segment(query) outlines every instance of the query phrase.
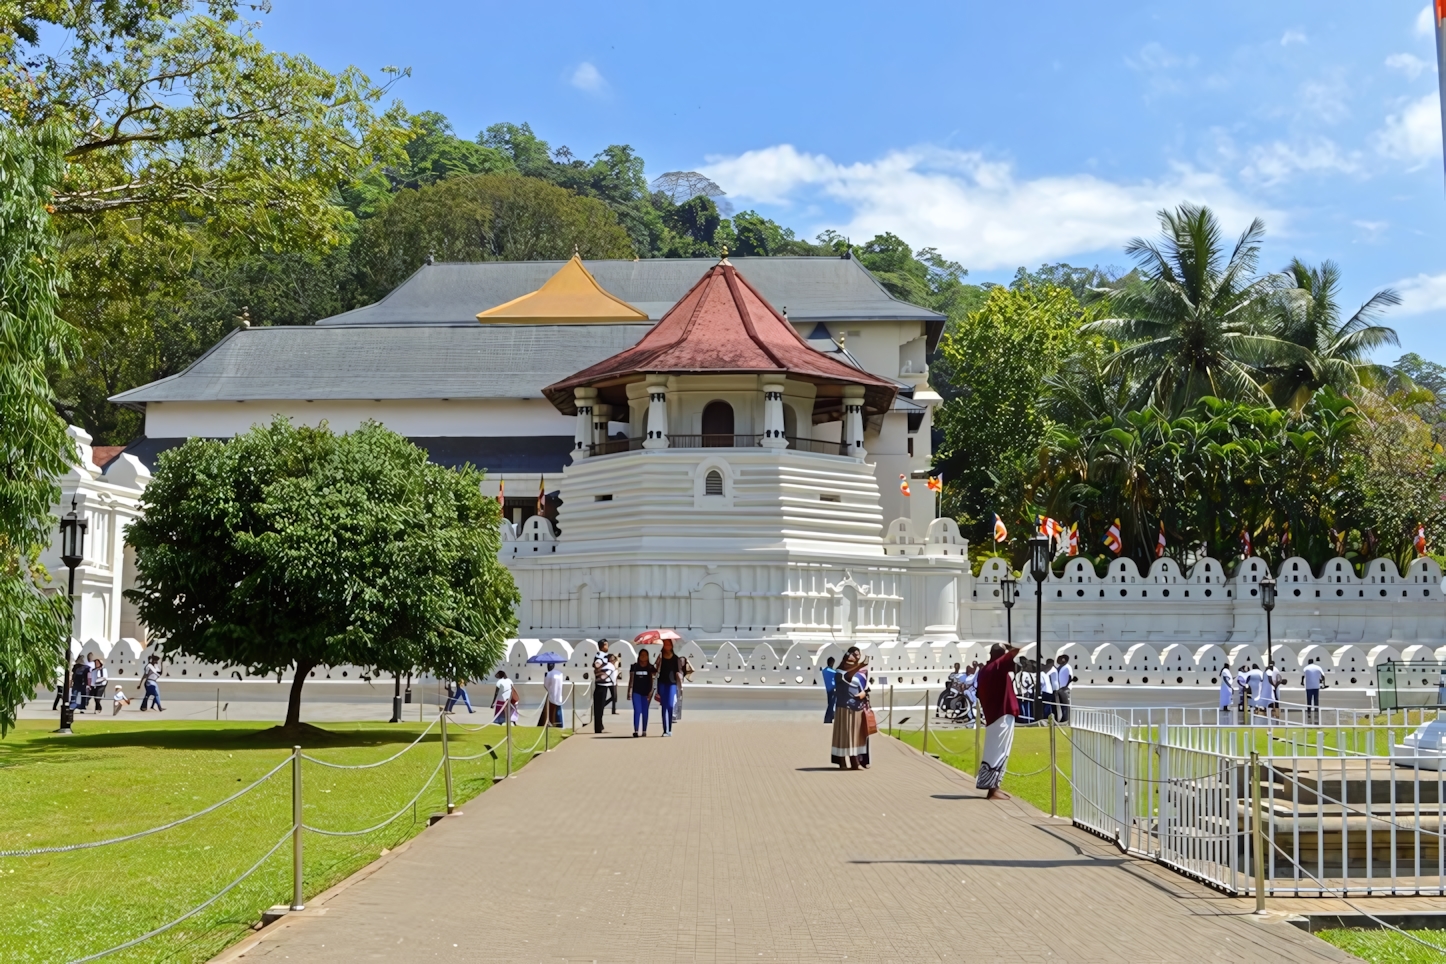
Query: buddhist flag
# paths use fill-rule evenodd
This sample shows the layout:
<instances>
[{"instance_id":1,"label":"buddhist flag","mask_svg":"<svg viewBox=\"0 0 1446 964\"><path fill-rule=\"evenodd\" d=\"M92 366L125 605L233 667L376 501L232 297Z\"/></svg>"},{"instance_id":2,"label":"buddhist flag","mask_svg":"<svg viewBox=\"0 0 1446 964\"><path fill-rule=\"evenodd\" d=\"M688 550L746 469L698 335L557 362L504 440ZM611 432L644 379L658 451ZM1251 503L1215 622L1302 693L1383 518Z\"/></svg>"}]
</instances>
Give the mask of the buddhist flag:
<instances>
[{"instance_id":1,"label":"buddhist flag","mask_svg":"<svg viewBox=\"0 0 1446 964\"><path fill-rule=\"evenodd\" d=\"M1446 0L1433 0L1431 7L1438 57L1438 84L1441 94L1441 100L1443 139L1446 139Z\"/></svg>"},{"instance_id":2,"label":"buddhist flag","mask_svg":"<svg viewBox=\"0 0 1446 964\"><path fill-rule=\"evenodd\" d=\"M926 483L928 490L937 493L942 492L942 476L932 476L928 478Z\"/></svg>"},{"instance_id":3,"label":"buddhist flag","mask_svg":"<svg viewBox=\"0 0 1446 964\"><path fill-rule=\"evenodd\" d=\"M539 490L537 498L536 511L537 515L545 515L545 476L540 476L539 481Z\"/></svg>"},{"instance_id":4,"label":"buddhist flag","mask_svg":"<svg viewBox=\"0 0 1446 964\"><path fill-rule=\"evenodd\" d=\"M1166 540L1165 529L1162 521L1160 521L1156 550L1156 557L1159 558L1163 556L1165 552L1167 544Z\"/></svg>"},{"instance_id":5,"label":"buddhist flag","mask_svg":"<svg viewBox=\"0 0 1446 964\"><path fill-rule=\"evenodd\" d=\"M1251 557L1253 550L1251 536L1248 529L1242 529L1241 541L1244 557Z\"/></svg>"},{"instance_id":6,"label":"buddhist flag","mask_svg":"<svg viewBox=\"0 0 1446 964\"><path fill-rule=\"evenodd\" d=\"M899 474L900 484L900 492L906 497L911 496L911 493L908 478L903 474Z\"/></svg>"},{"instance_id":7,"label":"buddhist flag","mask_svg":"<svg viewBox=\"0 0 1446 964\"><path fill-rule=\"evenodd\" d=\"M1288 521L1283 524L1281 540L1281 545L1282 551L1286 551L1288 549L1290 542L1290 530Z\"/></svg>"},{"instance_id":8,"label":"buddhist flag","mask_svg":"<svg viewBox=\"0 0 1446 964\"><path fill-rule=\"evenodd\" d=\"M1418 556L1425 556L1427 546L1424 525L1419 524L1415 536L1414 545Z\"/></svg>"},{"instance_id":9,"label":"buddhist flag","mask_svg":"<svg viewBox=\"0 0 1446 964\"><path fill-rule=\"evenodd\" d=\"M1123 548L1121 533L1120 520L1117 518L1108 528L1104 537L1104 543L1114 554L1119 555Z\"/></svg>"},{"instance_id":10,"label":"buddhist flag","mask_svg":"<svg viewBox=\"0 0 1446 964\"><path fill-rule=\"evenodd\" d=\"M997 512L994 516L994 540L998 543L1004 542L1008 537L1008 530Z\"/></svg>"},{"instance_id":11,"label":"buddhist flag","mask_svg":"<svg viewBox=\"0 0 1446 964\"><path fill-rule=\"evenodd\" d=\"M1057 521L1049 517L1041 515L1037 517L1039 534L1053 539L1058 537L1063 531L1062 525Z\"/></svg>"},{"instance_id":12,"label":"buddhist flag","mask_svg":"<svg viewBox=\"0 0 1446 964\"><path fill-rule=\"evenodd\" d=\"M1072 524L1069 530L1067 538L1067 553L1070 557L1078 555L1079 547L1078 522Z\"/></svg>"},{"instance_id":13,"label":"buddhist flag","mask_svg":"<svg viewBox=\"0 0 1446 964\"><path fill-rule=\"evenodd\" d=\"M499 508L503 507L505 502L504 492L505 486L505 479L499 479L499 488L497 500Z\"/></svg>"}]
</instances>

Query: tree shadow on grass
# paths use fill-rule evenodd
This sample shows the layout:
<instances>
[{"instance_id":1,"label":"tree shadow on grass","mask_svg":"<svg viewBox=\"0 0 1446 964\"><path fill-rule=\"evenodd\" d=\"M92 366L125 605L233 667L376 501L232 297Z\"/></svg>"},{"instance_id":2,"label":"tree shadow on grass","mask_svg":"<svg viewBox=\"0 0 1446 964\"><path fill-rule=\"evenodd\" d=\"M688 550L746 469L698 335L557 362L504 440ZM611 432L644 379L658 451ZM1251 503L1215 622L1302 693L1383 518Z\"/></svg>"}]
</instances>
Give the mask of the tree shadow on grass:
<instances>
[{"instance_id":1,"label":"tree shadow on grass","mask_svg":"<svg viewBox=\"0 0 1446 964\"><path fill-rule=\"evenodd\" d=\"M265 724L218 726L188 725L179 721L172 725L139 725L103 732L85 732L83 721L77 720L75 734L62 737L53 733L36 734L20 740L7 739L3 747L12 761L35 755L50 755L71 751L128 748L143 748L202 751L219 750L289 749L298 744L304 749L385 747L405 745L417 739L417 727L387 729L385 724L366 726L341 722L328 728L304 724L298 731ZM440 742L440 733L435 728L422 739L423 744Z\"/></svg>"}]
</instances>

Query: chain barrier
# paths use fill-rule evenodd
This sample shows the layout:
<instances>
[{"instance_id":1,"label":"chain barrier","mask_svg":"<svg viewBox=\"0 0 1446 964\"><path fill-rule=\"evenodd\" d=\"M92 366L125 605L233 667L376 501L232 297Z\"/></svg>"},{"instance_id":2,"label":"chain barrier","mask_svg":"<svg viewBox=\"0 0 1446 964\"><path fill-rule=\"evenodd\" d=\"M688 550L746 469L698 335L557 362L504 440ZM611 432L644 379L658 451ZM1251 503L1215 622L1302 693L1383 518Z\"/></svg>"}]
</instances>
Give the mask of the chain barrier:
<instances>
[{"instance_id":1,"label":"chain barrier","mask_svg":"<svg viewBox=\"0 0 1446 964\"><path fill-rule=\"evenodd\" d=\"M328 830L303 824L302 829L319 835L335 837L349 837L360 836L372 833L388 825L406 813L421 797L436 779L437 775L442 769L447 758L443 757L438 763L428 778L423 784L415 796L393 815L375 826L363 830L347 831L340 831Z\"/></svg>"},{"instance_id":2,"label":"chain barrier","mask_svg":"<svg viewBox=\"0 0 1446 964\"><path fill-rule=\"evenodd\" d=\"M20 850L0 851L0 858L20 858L38 855L63 853L95 848L135 840L179 826L212 812L238 799L264 783L282 769L292 764L290 755L266 774L249 785L226 798L199 811L162 825L130 834L105 840L67 845Z\"/></svg>"},{"instance_id":3,"label":"chain barrier","mask_svg":"<svg viewBox=\"0 0 1446 964\"><path fill-rule=\"evenodd\" d=\"M129 941L90 955L72 960L69 964L84 964L133 947L169 930L211 906L253 874L291 838L293 830L289 829L256 863L212 897L171 921Z\"/></svg>"},{"instance_id":4,"label":"chain barrier","mask_svg":"<svg viewBox=\"0 0 1446 964\"><path fill-rule=\"evenodd\" d=\"M319 759L306 754L302 754L302 759L329 768L345 770L355 770L370 769L382 766L399 758L420 743L437 724L438 720L434 719L413 742L395 754L383 760L367 764L351 765L338 764Z\"/></svg>"}]
</instances>

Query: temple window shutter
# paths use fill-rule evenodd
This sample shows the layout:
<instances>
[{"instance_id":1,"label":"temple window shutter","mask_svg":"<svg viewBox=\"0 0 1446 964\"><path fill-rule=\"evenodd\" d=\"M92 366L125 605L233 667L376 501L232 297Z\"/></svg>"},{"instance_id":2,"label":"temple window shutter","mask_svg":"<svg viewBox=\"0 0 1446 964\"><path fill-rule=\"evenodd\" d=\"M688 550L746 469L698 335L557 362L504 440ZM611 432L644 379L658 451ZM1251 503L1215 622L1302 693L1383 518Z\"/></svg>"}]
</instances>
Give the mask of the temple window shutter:
<instances>
[{"instance_id":1,"label":"temple window shutter","mask_svg":"<svg viewBox=\"0 0 1446 964\"><path fill-rule=\"evenodd\" d=\"M705 477L705 489L704 494L711 496L721 496L724 494L723 487L723 479L721 473L717 470L710 470Z\"/></svg>"}]
</instances>

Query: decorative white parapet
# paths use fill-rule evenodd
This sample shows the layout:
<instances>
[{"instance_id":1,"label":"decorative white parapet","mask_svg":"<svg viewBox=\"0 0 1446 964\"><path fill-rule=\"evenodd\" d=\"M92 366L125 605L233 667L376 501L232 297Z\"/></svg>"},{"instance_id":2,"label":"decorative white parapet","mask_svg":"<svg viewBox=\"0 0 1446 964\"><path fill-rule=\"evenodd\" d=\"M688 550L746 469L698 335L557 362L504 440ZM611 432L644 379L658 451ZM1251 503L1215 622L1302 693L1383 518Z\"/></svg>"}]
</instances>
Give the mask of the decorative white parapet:
<instances>
[{"instance_id":1,"label":"decorative white parapet","mask_svg":"<svg viewBox=\"0 0 1446 964\"><path fill-rule=\"evenodd\" d=\"M844 438L846 454L863 461L867 454L864 447L864 424L863 419L864 387L851 385L843 387L844 409Z\"/></svg>"},{"instance_id":2,"label":"decorative white parapet","mask_svg":"<svg viewBox=\"0 0 1446 964\"><path fill-rule=\"evenodd\" d=\"M760 445L766 448L781 449L787 447L783 406L784 382L783 375L775 377L763 376L762 389L764 397L764 423Z\"/></svg>"},{"instance_id":3,"label":"decorative white parapet","mask_svg":"<svg viewBox=\"0 0 1446 964\"><path fill-rule=\"evenodd\" d=\"M668 434L667 375L648 375L646 380L648 388L649 404L647 416L646 437L643 445L644 449L664 449L669 447Z\"/></svg>"},{"instance_id":4,"label":"decorative white parapet","mask_svg":"<svg viewBox=\"0 0 1446 964\"><path fill-rule=\"evenodd\" d=\"M575 442L573 456L575 461L588 457L590 451L589 446L594 442L593 407L597 394L597 389L588 387L576 387L574 391L576 410Z\"/></svg>"}]
</instances>

